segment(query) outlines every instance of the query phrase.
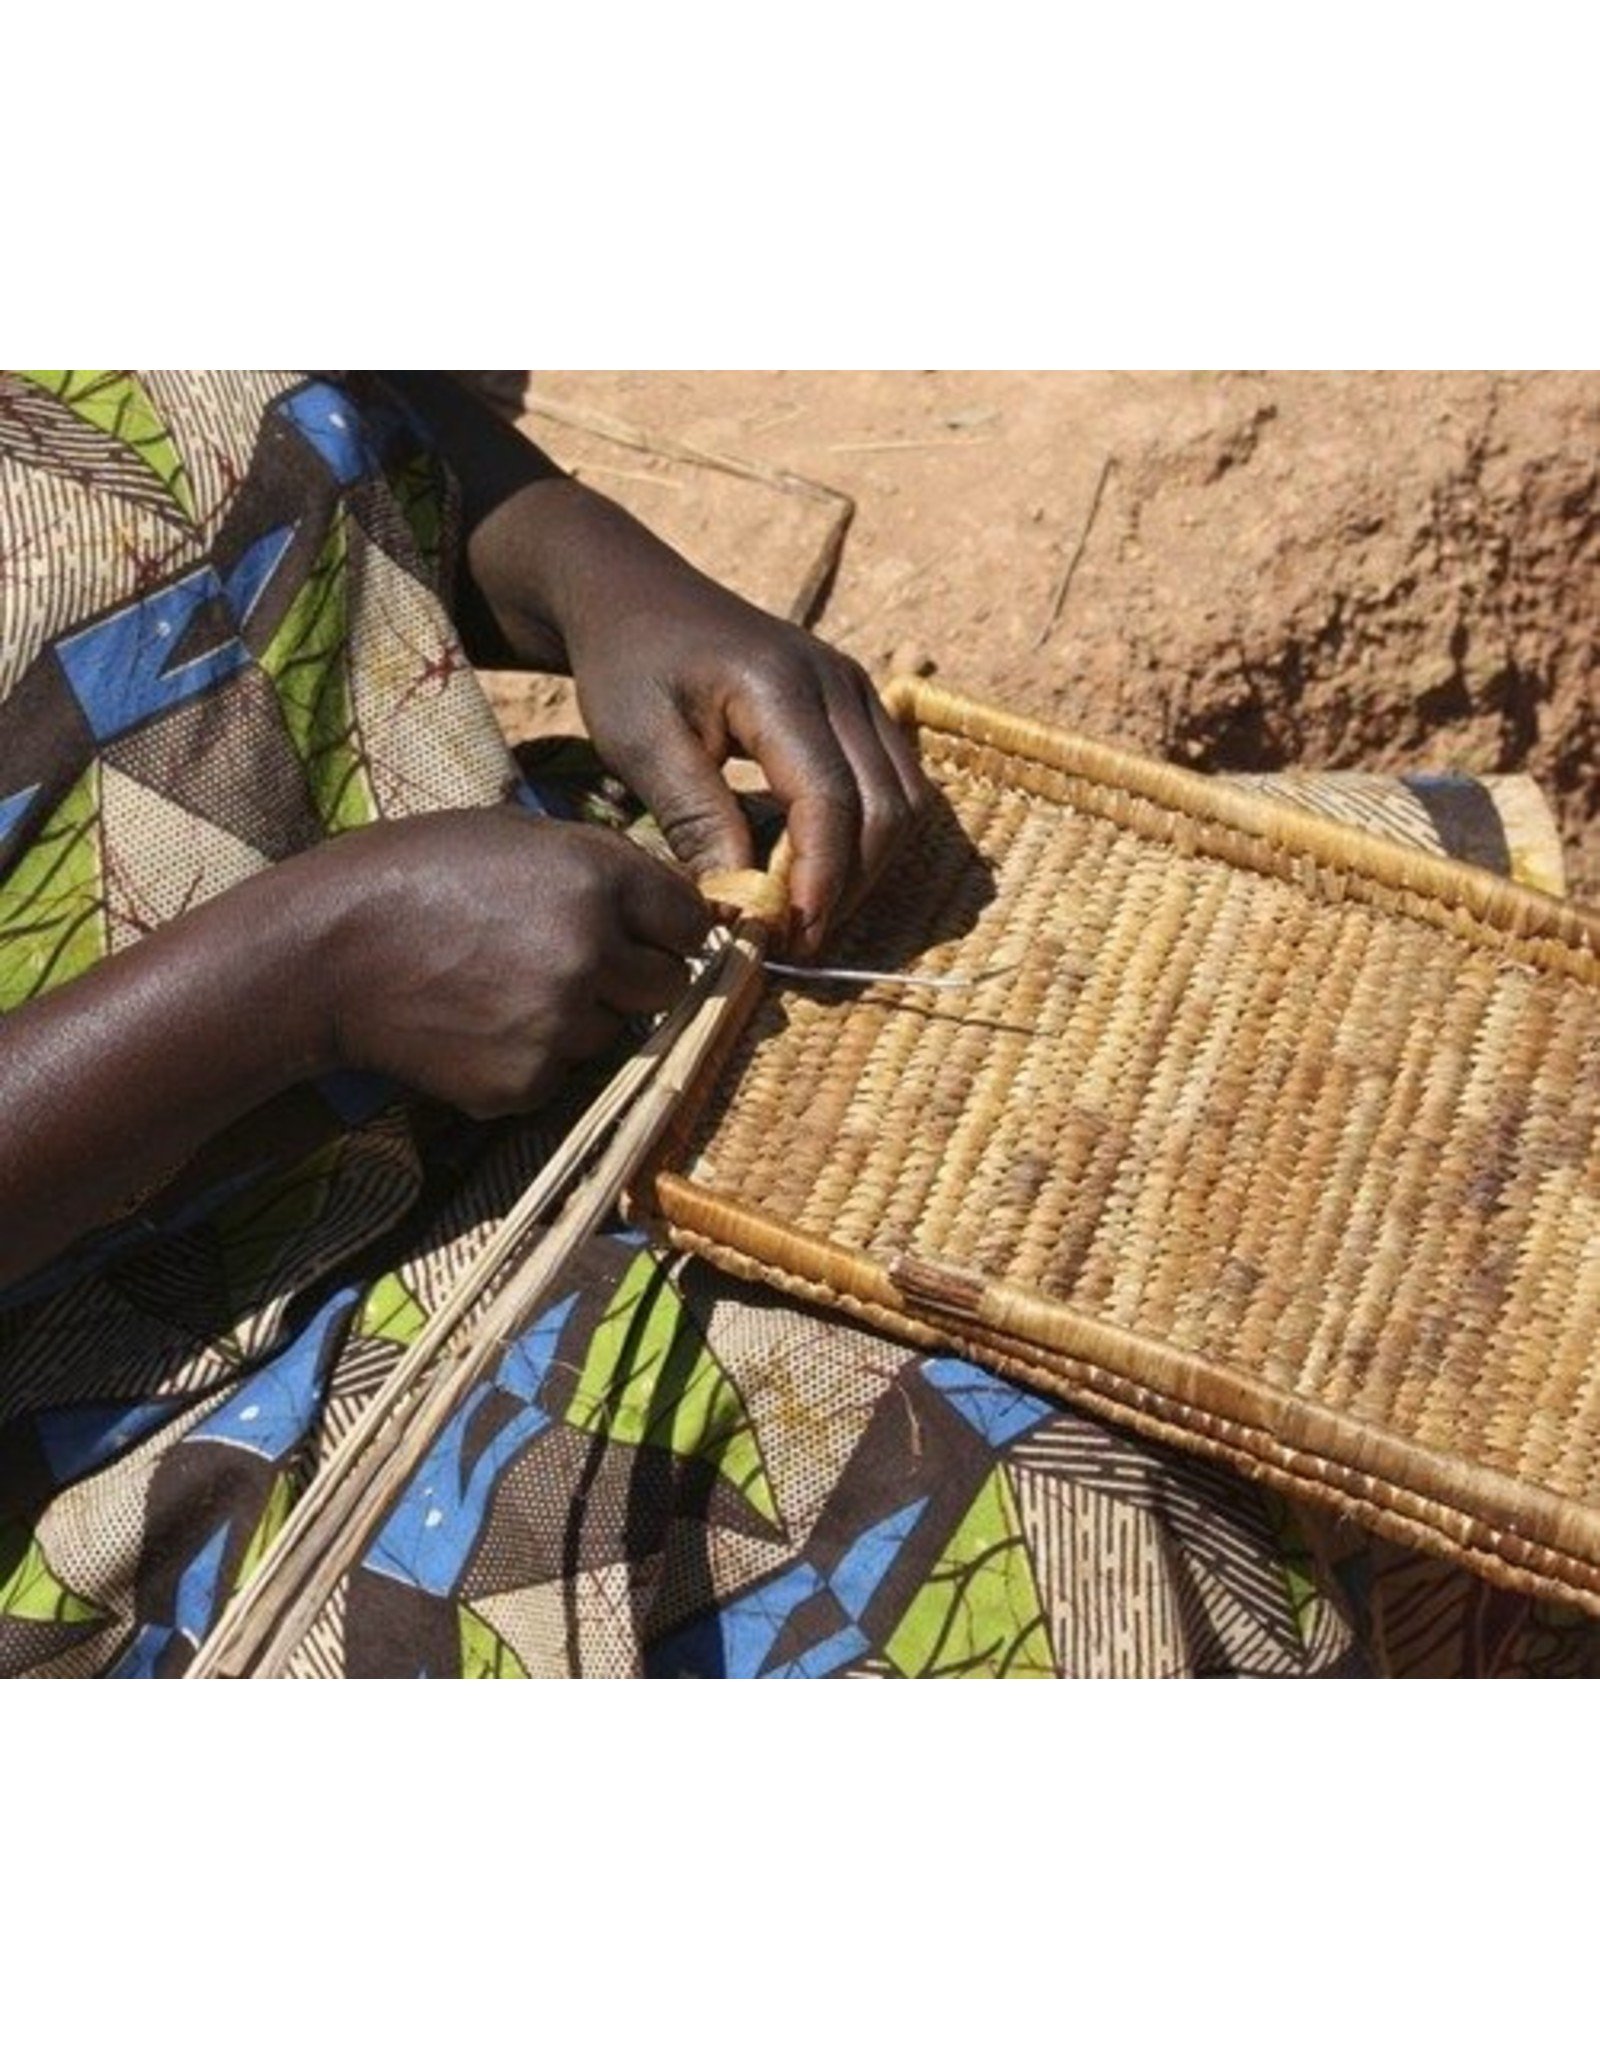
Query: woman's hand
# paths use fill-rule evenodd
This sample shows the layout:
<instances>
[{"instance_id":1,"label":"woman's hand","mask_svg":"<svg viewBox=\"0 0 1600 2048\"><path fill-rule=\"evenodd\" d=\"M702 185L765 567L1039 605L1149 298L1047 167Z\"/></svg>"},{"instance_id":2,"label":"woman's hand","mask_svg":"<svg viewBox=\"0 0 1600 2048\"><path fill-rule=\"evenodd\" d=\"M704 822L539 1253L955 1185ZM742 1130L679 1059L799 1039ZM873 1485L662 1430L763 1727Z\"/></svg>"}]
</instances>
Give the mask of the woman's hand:
<instances>
[{"instance_id":1,"label":"woman's hand","mask_svg":"<svg viewBox=\"0 0 1600 2048\"><path fill-rule=\"evenodd\" d=\"M719 770L730 754L756 760L785 810L792 852L793 944L803 955L817 952L830 921L864 892L931 793L909 741L885 710L859 664L801 629L773 618L700 574L616 506L562 477L535 484L496 507L475 529L468 556L477 585L509 647L547 648L550 620L559 628L588 730L602 756L651 809L677 856L694 869L749 866L753 851L744 815Z\"/></svg>"},{"instance_id":2,"label":"woman's hand","mask_svg":"<svg viewBox=\"0 0 1600 2048\"><path fill-rule=\"evenodd\" d=\"M719 768L735 753L758 761L785 811L791 846L792 945L802 954L815 955L831 922L865 892L931 793L907 737L888 715L859 664L798 627L779 621L705 578L603 502L583 514L589 550L606 568L612 601L581 607L566 630L580 706L597 749L651 809L677 856L695 870L750 866L753 856L748 825Z\"/></svg>"},{"instance_id":3,"label":"woman's hand","mask_svg":"<svg viewBox=\"0 0 1600 2048\"><path fill-rule=\"evenodd\" d=\"M830 922L865 890L931 794L909 740L887 715L859 664L801 629L774 618L703 576L615 505L563 475L543 454L441 374L396 373L395 381L428 421L463 485L468 583L461 621L470 652L490 664L571 669L586 722L600 753L650 807L678 856L695 869L749 866L752 854L747 824L719 769L733 753L756 760L785 809L792 852L793 944L800 953L815 954Z\"/></svg>"},{"instance_id":4,"label":"woman's hand","mask_svg":"<svg viewBox=\"0 0 1600 2048\"><path fill-rule=\"evenodd\" d=\"M384 1073L479 1118L532 1108L553 1093L572 1068L608 1049L628 1016L652 1014L673 1004L689 985L686 958L705 940L710 916L692 886L616 834L594 827L538 820L508 810L446 813L365 828L304 857L328 905L325 995L332 1063Z\"/></svg>"},{"instance_id":5,"label":"woman's hand","mask_svg":"<svg viewBox=\"0 0 1600 2048\"><path fill-rule=\"evenodd\" d=\"M614 834L504 811L446 813L362 828L251 877L0 1020L0 1288L38 1268L78 1237L165 1185L217 1134L294 1085L345 1064L378 1070L482 1118L530 1107L555 1090L569 1068L609 1045L627 1015L670 1005L686 985L685 957L704 937L709 917L694 888Z\"/></svg>"}]
</instances>

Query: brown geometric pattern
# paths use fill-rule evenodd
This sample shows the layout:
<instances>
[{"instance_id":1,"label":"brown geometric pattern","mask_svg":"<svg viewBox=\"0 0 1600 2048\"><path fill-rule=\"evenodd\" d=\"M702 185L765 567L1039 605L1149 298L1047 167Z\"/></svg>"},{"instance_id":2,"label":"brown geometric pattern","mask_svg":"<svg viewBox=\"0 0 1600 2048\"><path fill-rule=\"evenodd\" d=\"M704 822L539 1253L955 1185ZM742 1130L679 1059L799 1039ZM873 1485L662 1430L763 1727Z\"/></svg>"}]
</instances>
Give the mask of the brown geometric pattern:
<instances>
[{"instance_id":1,"label":"brown geometric pattern","mask_svg":"<svg viewBox=\"0 0 1600 2048\"><path fill-rule=\"evenodd\" d=\"M252 663L228 683L113 742L105 751L105 761L128 777L176 803L273 863L311 846L321 836L300 760L293 748L276 693Z\"/></svg>"}]
</instances>

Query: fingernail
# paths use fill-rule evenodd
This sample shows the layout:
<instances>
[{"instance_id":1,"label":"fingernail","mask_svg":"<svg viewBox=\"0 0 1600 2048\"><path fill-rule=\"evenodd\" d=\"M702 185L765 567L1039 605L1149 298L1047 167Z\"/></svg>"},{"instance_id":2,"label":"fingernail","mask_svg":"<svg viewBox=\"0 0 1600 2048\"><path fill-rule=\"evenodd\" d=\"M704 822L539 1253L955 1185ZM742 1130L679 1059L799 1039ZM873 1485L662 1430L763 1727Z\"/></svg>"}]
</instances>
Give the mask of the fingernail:
<instances>
[{"instance_id":1,"label":"fingernail","mask_svg":"<svg viewBox=\"0 0 1600 2048\"><path fill-rule=\"evenodd\" d=\"M804 920L799 926L797 949L802 957L813 959L820 954L826 933L826 918L819 914Z\"/></svg>"}]
</instances>

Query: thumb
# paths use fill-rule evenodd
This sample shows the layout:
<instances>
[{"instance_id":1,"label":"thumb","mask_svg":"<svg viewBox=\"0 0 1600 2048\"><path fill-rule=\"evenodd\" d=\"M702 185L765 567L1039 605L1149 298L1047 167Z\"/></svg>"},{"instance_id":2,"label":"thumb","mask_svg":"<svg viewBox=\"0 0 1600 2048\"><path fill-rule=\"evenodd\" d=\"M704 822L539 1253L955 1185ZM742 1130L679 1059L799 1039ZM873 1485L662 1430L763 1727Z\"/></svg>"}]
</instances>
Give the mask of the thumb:
<instances>
[{"instance_id":1,"label":"thumb","mask_svg":"<svg viewBox=\"0 0 1600 2048\"><path fill-rule=\"evenodd\" d=\"M753 841L737 798L702 745L683 721L669 717L655 723L641 741L627 749L628 758L618 764L634 792L643 800L662 831L675 857L693 871L748 867L753 861Z\"/></svg>"}]
</instances>

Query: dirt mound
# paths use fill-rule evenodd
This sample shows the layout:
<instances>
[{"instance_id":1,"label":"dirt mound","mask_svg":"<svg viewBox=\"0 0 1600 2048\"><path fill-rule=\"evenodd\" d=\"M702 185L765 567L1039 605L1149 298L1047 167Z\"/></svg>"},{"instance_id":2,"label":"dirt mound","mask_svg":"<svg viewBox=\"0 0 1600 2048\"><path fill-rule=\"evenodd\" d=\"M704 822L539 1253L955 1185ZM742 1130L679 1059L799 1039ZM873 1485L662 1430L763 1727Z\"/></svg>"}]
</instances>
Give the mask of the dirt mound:
<instances>
[{"instance_id":1,"label":"dirt mound","mask_svg":"<svg viewBox=\"0 0 1600 2048\"><path fill-rule=\"evenodd\" d=\"M1204 768L1424 766L1535 773L1561 810L1573 889L1600 901L1600 380L1595 374L1009 374L877 373L540 374L531 391L596 408L700 445L759 459L851 492L860 507L817 627L881 670L896 660L932 665L952 685ZM772 605L803 582L815 541L802 502L532 420L529 430L707 566ZM535 691L511 705L512 723L538 724L556 701Z\"/></svg>"},{"instance_id":2,"label":"dirt mound","mask_svg":"<svg viewBox=\"0 0 1600 2048\"><path fill-rule=\"evenodd\" d=\"M1276 380L1232 419L1173 446L1153 440L1131 456L1121 499L1113 498L1121 466L1108 479L1109 531L1098 553L1087 551L1070 599L1069 680L1015 679L1055 708L1205 768L1450 765L1482 772L1530 769L1560 806L1574 884L1600 896L1600 476L1600 390L1592 378Z\"/></svg>"}]
</instances>

